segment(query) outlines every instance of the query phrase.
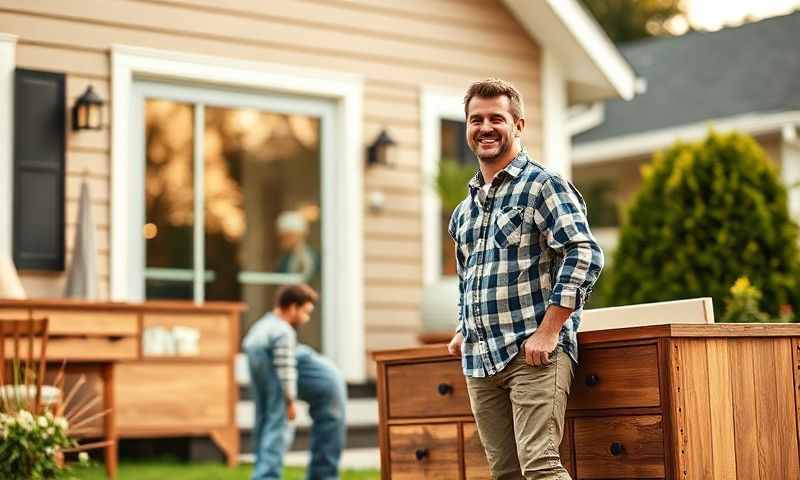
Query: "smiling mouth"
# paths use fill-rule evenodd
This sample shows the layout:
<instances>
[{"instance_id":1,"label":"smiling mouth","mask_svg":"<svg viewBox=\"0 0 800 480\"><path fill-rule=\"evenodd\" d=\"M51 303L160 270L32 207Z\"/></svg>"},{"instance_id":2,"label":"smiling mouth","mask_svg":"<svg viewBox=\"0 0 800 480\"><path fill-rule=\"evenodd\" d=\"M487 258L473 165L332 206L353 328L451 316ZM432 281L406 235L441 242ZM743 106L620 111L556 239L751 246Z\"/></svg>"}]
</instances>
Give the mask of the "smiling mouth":
<instances>
[{"instance_id":1,"label":"smiling mouth","mask_svg":"<svg viewBox=\"0 0 800 480\"><path fill-rule=\"evenodd\" d=\"M495 137L484 137L478 139L478 144L483 145L493 145L498 143L499 139Z\"/></svg>"}]
</instances>

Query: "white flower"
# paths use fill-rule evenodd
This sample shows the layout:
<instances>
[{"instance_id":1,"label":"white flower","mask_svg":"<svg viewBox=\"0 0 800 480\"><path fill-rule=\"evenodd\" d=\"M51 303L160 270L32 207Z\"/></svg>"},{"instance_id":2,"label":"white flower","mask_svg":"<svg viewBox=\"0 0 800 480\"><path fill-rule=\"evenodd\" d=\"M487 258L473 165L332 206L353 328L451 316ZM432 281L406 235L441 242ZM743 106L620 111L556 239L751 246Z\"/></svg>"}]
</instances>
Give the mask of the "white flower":
<instances>
[{"instance_id":1,"label":"white flower","mask_svg":"<svg viewBox=\"0 0 800 480\"><path fill-rule=\"evenodd\" d=\"M44 428L45 428L48 426L48 422L46 418L43 416L39 416L37 422L39 427Z\"/></svg>"},{"instance_id":2,"label":"white flower","mask_svg":"<svg viewBox=\"0 0 800 480\"><path fill-rule=\"evenodd\" d=\"M18 422L23 429L28 431L32 430L35 425L34 417L31 413L25 410L18 411L17 420Z\"/></svg>"},{"instance_id":3,"label":"white flower","mask_svg":"<svg viewBox=\"0 0 800 480\"><path fill-rule=\"evenodd\" d=\"M54 435L55 433L55 428L51 426L47 429L47 433L50 435Z\"/></svg>"},{"instance_id":4,"label":"white flower","mask_svg":"<svg viewBox=\"0 0 800 480\"><path fill-rule=\"evenodd\" d=\"M78 459L81 464L85 464L88 463L89 459L89 456L87 452L80 452L78 456Z\"/></svg>"},{"instance_id":5,"label":"white flower","mask_svg":"<svg viewBox=\"0 0 800 480\"><path fill-rule=\"evenodd\" d=\"M49 411L48 410L45 414L45 416L49 422L51 422L55 419L54 418L53 414Z\"/></svg>"},{"instance_id":6,"label":"white flower","mask_svg":"<svg viewBox=\"0 0 800 480\"><path fill-rule=\"evenodd\" d=\"M54 447L50 446L48 447L46 447L45 451L47 455L52 455L56 452L55 451Z\"/></svg>"},{"instance_id":7,"label":"white flower","mask_svg":"<svg viewBox=\"0 0 800 480\"><path fill-rule=\"evenodd\" d=\"M55 419L54 423L56 426L62 430L66 431L69 427L69 423L65 417L60 416Z\"/></svg>"}]
</instances>

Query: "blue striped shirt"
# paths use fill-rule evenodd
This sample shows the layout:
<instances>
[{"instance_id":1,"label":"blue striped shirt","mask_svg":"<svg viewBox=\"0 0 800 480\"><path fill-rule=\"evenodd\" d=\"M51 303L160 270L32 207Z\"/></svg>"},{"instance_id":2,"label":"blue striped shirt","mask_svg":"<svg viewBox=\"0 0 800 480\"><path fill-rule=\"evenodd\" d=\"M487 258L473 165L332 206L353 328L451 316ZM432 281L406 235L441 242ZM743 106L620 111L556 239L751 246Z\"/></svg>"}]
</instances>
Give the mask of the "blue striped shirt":
<instances>
[{"instance_id":1,"label":"blue striped shirt","mask_svg":"<svg viewBox=\"0 0 800 480\"><path fill-rule=\"evenodd\" d=\"M458 329L464 337L462 362L465 375L475 377L491 376L501 371L519 351L524 340L534 332L542 320L549 305L560 305L574 310L560 331L559 344L577 364L577 334L582 307L601 271L604 259L602 251L589 229L586 206L582 196L570 182L530 159L524 149L493 180L488 190L480 189L484 182L479 170L469 183L469 193L453 212L448 230L456 245L455 251L459 283Z\"/></svg>"}]
</instances>

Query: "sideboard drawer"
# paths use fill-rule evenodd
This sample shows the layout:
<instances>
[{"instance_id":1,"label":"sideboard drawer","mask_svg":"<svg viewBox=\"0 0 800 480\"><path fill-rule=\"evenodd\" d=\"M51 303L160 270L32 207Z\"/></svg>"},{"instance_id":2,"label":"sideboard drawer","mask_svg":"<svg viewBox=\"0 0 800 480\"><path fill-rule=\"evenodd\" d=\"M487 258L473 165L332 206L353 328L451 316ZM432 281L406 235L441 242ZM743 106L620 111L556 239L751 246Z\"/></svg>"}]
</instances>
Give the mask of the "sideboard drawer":
<instances>
[{"instance_id":1,"label":"sideboard drawer","mask_svg":"<svg viewBox=\"0 0 800 480\"><path fill-rule=\"evenodd\" d=\"M430 479L451 480L457 477L460 468L459 461L459 455L458 424L441 424L439 425L423 425L393 426L389 428L390 457L391 467L391 480L409 480Z\"/></svg>"},{"instance_id":2,"label":"sideboard drawer","mask_svg":"<svg viewBox=\"0 0 800 480\"><path fill-rule=\"evenodd\" d=\"M574 444L578 478L587 479L663 478L665 474L662 424L661 415L649 416L623 416L599 418L575 418L574 423Z\"/></svg>"},{"instance_id":3,"label":"sideboard drawer","mask_svg":"<svg viewBox=\"0 0 800 480\"><path fill-rule=\"evenodd\" d=\"M388 365L386 369L388 393L389 418L399 418L472 415L466 384L459 360L447 360L424 363L393 365Z\"/></svg>"},{"instance_id":4,"label":"sideboard drawer","mask_svg":"<svg viewBox=\"0 0 800 480\"><path fill-rule=\"evenodd\" d=\"M464 423L463 428L464 456L465 468L465 480L491 480L491 476L488 461L486 457L485 450L482 444L477 430L477 426L473 423Z\"/></svg>"},{"instance_id":5,"label":"sideboard drawer","mask_svg":"<svg viewBox=\"0 0 800 480\"><path fill-rule=\"evenodd\" d=\"M134 312L74 310L42 309L34 309L32 313L34 318L48 317L49 321L48 332L50 336L66 335L107 336L135 336L139 334L138 314Z\"/></svg>"},{"instance_id":6,"label":"sideboard drawer","mask_svg":"<svg viewBox=\"0 0 800 480\"><path fill-rule=\"evenodd\" d=\"M638 407L656 407L660 405L659 390L659 374L657 348L655 344L647 345L584 349L580 351L579 365L576 370L568 403L568 410Z\"/></svg>"}]
</instances>

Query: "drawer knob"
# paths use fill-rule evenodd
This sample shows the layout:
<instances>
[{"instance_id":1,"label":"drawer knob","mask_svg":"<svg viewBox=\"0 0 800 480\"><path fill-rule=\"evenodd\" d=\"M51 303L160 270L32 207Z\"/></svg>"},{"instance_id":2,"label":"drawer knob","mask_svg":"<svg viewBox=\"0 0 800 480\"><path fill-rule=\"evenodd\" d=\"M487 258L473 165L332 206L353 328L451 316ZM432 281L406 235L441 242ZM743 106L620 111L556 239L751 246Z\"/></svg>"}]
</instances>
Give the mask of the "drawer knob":
<instances>
[{"instance_id":1,"label":"drawer knob","mask_svg":"<svg viewBox=\"0 0 800 480\"><path fill-rule=\"evenodd\" d=\"M622 454L624 449L623 444L620 442L613 442L610 447L610 451L611 455L616 456L618 456Z\"/></svg>"},{"instance_id":2,"label":"drawer knob","mask_svg":"<svg viewBox=\"0 0 800 480\"><path fill-rule=\"evenodd\" d=\"M587 375L586 380L586 385L590 387L596 386L600 381L599 377L594 374L590 374L592 375Z\"/></svg>"},{"instance_id":3,"label":"drawer knob","mask_svg":"<svg viewBox=\"0 0 800 480\"><path fill-rule=\"evenodd\" d=\"M452 385L444 383L440 383L437 387L438 392L440 396L445 396L453 393L453 389Z\"/></svg>"},{"instance_id":4,"label":"drawer knob","mask_svg":"<svg viewBox=\"0 0 800 480\"><path fill-rule=\"evenodd\" d=\"M429 454L429 453L428 449L416 449L415 454L417 461L421 461L425 459Z\"/></svg>"}]
</instances>

